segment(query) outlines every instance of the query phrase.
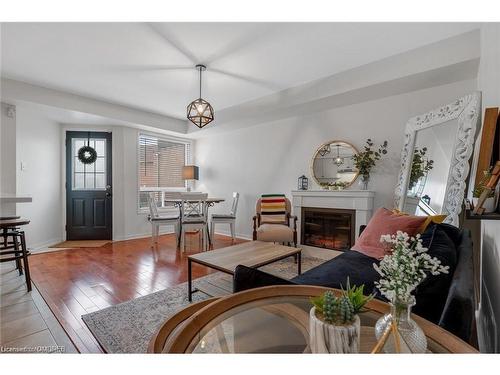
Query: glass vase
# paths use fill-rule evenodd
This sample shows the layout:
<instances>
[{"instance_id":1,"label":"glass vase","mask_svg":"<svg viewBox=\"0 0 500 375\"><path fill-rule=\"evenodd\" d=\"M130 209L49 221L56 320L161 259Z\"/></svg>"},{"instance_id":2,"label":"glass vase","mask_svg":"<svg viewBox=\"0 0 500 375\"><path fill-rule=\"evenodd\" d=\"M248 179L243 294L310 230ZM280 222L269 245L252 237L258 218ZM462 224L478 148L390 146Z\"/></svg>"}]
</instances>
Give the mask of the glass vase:
<instances>
[{"instance_id":1,"label":"glass vase","mask_svg":"<svg viewBox=\"0 0 500 375\"><path fill-rule=\"evenodd\" d=\"M391 307L390 312L381 317L377 322L375 326L375 336L379 341L388 328L389 329L394 320L397 327L397 333L393 332L388 335L382 350L386 353L425 353L427 348L427 342L426 337L423 331L411 317L411 309L415 304L415 300L413 296L407 301L395 300L389 304ZM398 336L394 337L396 333Z\"/></svg>"},{"instance_id":2,"label":"glass vase","mask_svg":"<svg viewBox=\"0 0 500 375\"><path fill-rule=\"evenodd\" d=\"M361 175L359 181L358 180L358 185L361 191L362 190L367 190L368 188L368 184L370 176L368 175Z\"/></svg>"}]
</instances>

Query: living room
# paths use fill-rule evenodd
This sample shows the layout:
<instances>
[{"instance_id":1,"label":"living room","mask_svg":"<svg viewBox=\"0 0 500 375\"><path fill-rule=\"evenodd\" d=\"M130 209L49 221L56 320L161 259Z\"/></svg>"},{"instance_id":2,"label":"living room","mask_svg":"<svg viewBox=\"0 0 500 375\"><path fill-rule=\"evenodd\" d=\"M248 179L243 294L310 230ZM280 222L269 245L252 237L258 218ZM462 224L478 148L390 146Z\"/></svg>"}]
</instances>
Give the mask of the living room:
<instances>
[{"instance_id":1,"label":"living room","mask_svg":"<svg viewBox=\"0 0 500 375\"><path fill-rule=\"evenodd\" d=\"M1 19L1 261L1 353L98 353L121 354L184 353L338 353L447 353L463 359L462 353L500 353L498 322L500 183L500 22L471 16L414 22L360 22L355 19L279 18L260 19L257 14L239 23L230 10L226 19L159 19L151 15L76 19L63 11L59 17Z\"/></svg>"}]
</instances>

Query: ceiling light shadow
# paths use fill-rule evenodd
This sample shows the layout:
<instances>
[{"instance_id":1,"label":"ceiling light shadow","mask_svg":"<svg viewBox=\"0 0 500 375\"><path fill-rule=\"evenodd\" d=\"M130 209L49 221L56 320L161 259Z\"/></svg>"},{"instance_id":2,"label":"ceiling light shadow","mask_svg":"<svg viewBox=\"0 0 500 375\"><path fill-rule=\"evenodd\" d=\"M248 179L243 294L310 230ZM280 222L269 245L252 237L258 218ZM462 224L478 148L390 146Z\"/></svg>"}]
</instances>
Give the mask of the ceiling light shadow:
<instances>
[{"instance_id":1,"label":"ceiling light shadow","mask_svg":"<svg viewBox=\"0 0 500 375\"><path fill-rule=\"evenodd\" d=\"M126 64L122 65L113 65L108 67L108 70L123 72L161 72L178 71L189 70L194 71L193 66L179 65L135 65Z\"/></svg>"},{"instance_id":2,"label":"ceiling light shadow","mask_svg":"<svg viewBox=\"0 0 500 375\"><path fill-rule=\"evenodd\" d=\"M158 26L154 23L145 23L146 25L166 42L187 58L194 65L198 63L198 58L187 49L180 41L175 39L171 34L167 36L163 30L160 30Z\"/></svg>"},{"instance_id":3,"label":"ceiling light shadow","mask_svg":"<svg viewBox=\"0 0 500 375\"><path fill-rule=\"evenodd\" d=\"M273 83L243 75L229 72L227 71L216 69L208 67L207 72L215 73L227 76L236 79L248 82L268 89L274 91L279 91L283 89L277 85Z\"/></svg>"},{"instance_id":4,"label":"ceiling light shadow","mask_svg":"<svg viewBox=\"0 0 500 375\"><path fill-rule=\"evenodd\" d=\"M281 26L276 24L269 24L259 23L256 27L256 29L241 37L235 39L228 43L222 48L206 58L204 60L206 64L213 64L215 61L222 60L233 54L254 44L264 37L270 37L273 35L271 32Z\"/></svg>"}]
</instances>

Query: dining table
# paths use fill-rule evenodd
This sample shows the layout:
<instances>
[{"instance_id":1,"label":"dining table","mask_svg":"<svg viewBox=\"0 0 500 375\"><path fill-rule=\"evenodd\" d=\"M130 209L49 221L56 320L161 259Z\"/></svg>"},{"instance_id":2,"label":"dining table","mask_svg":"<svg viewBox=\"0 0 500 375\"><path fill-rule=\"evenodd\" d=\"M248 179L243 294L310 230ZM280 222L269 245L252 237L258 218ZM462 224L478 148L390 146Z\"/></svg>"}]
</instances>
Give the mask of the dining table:
<instances>
[{"instance_id":1,"label":"dining table","mask_svg":"<svg viewBox=\"0 0 500 375\"><path fill-rule=\"evenodd\" d=\"M209 197L205 200L205 211L207 218L207 234L209 245L213 244L212 243L211 237L208 229L208 211L209 207L213 207L215 204L224 202L225 198ZM181 211L183 199L177 198L173 198L165 197L164 200L165 205L170 204L179 209L179 216L181 219ZM185 201L194 203L199 201L197 198L192 200L188 199L184 199ZM179 240L180 242L180 237L182 230L179 230ZM182 229L182 221L180 221L180 228Z\"/></svg>"}]
</instances>

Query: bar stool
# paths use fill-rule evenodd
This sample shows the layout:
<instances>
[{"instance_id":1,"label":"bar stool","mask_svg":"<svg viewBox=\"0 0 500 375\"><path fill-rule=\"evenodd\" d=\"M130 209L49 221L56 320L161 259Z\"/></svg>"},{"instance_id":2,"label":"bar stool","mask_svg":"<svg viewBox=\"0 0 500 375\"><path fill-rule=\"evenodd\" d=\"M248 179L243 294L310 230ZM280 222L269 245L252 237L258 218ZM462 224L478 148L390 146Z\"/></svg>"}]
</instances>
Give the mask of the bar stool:
<instances>
[{"instance_id":1,"label":"bar stool","mask_svg":"<svg viewBox=\"0 0 500 375\"><path fill-rule=\"evenodd\" d=\"M9 220L21 219L20 218L20 216L2 216L4 217L0 217L0 221ZM9 238L6 236L8 229L6 228L1 231L3 232L4 246L6 247L8 246L8 242L7 238Z\"/></svg>"},{"instance_id":2,"label":"bar stool","mask_svg":"<svg viewBox=\"0 0 500 375\"><path fill-rule=\"evenodd\" d=\"M21 276L23 273L23 268L25 276L28 292L32 290L31 280L30 276L28 258L30 254L26 246L25 235L24 231L20 230L19 227L29 224L30 220L22 219L18 217L16 218L0 219L0 228L2 231L3 242L0 248L0 263L12 261L16 261L16 266ZM12 241L8 240L12 237ZM22 259L23 264L20 263Z\"/></svg>"}]
</instances>

